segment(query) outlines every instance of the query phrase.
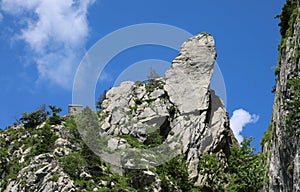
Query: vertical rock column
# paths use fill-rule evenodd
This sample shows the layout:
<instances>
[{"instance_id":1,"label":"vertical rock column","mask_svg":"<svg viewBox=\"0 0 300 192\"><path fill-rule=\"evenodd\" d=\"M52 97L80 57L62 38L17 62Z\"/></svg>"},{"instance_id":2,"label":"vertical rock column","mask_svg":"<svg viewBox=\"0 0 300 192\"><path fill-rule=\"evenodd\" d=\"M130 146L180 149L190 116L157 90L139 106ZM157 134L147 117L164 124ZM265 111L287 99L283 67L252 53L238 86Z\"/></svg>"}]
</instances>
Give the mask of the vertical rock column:
<instances>
[{"instance_id":1,"label":"vertical rock column","mask_svg":"<svg viewBox=\"0 0 300 192\"><path fill-rule=\"evenodd\" d=\"M206 33L202 33L191 38L183 44L180 52L173 62L171 68L166 72L165 77L166 83L164 88L168 94L170 100L177 108L175 118L171 123L171 127L174 135L169 137L169 142L175 137L180 144L182 152L187 155L187 160L189 165L190 177L194 179L199 178L198 167L199 159L204 152L218 152L215 150L221 150L227 143L228 134L232 132L229 127L228 118L223 103L219 97L211 94L210 83L213 72L216 55L214 40L212 36ZM232 133L231 136L230 140L234 140Z\"/></svg>"}]
</instances>

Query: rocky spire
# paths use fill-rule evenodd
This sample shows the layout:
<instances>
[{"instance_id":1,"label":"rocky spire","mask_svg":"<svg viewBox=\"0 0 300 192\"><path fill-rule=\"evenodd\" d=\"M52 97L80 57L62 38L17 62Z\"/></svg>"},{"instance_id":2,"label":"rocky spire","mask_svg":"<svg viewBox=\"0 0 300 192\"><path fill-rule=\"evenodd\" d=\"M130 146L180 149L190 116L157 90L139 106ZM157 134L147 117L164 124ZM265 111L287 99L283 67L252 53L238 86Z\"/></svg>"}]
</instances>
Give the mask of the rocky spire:
<instances>
[{"instance_id":1,"label":"rocky spire","mask_svg":"<svg viewBox=\"0 0 300 192\"><path fill-rule=\"evenodd\" d=\"M205 33L201 33L187 40L182 46L179 54L172 63L171 67L166 73L164 77L156 81L149 82L148 84L141 83L125 82L118 87L112 89L108 92L107 97L102 106L103 110L107 117L103 124L104 129L116 136L119 135L128 134L143 142L147 141L147 130L146 126L152 126L158 128L163 135L162 144L171 143L176 143L180 150L187 158L189 166L190 177L197 180L198 185L203 178L199 176L198 169L198 164L199 160L204 153L217 152L227 161L230 146L237 143L229 126L229 120L223 102L210 88L210 81L212 77L216 55L214 40L210 34ZM115 144L114 149L123 148L125 141L114 138L110 141ZM125 164L134 166L131 159L127 159ZM146 157L141 157L141 159L146 159Z\"/></svg>"},{"instance_id":2,"label":"rocky spire","mask_svg":"<svg viewBox=\"0 0 300 192\"><path fill-rule=\"evenodd\" d=\"M147 82L124 82L118 87L114 87L108 91L101 105L101 110L96 113L87 108L73 118L69 116L62 118L60 125L49 125L48 121L26 130L22 124L0 133L0 191L81 191L88 187L95 191L102 189L124 189L124 180L120 180L122 173L132 170L138 175L130 179L131 184L142 191L150 186L155 191L161 191L164 184L160 177L159 166L167 162L171 162L176 155L181 155L180 157L188 167L181 167L186 174L183 179L190 185L193 180L195 185L203 185L209 176L199 174L199 161L204 153L214 153L223 166L220 171L225 172L231 146L237 144L229 125L229 120L223 102L210 87L210 82L213 72L216 55L213 37L205 32L188 39L183 45L180 52L163 78L151 79ZM174 183L165 176L172 191L180 191L178 186L186 183ZM134 191L128 185L125 191ZM15 170L15 164L20 165L19 170ZM111 170L120 175L111 174ZM114 183L120 181L121 186ZM103 161L110 164L109 168ZM188 192L190 189L181 189Z\"/></svg>"}]
</instances>

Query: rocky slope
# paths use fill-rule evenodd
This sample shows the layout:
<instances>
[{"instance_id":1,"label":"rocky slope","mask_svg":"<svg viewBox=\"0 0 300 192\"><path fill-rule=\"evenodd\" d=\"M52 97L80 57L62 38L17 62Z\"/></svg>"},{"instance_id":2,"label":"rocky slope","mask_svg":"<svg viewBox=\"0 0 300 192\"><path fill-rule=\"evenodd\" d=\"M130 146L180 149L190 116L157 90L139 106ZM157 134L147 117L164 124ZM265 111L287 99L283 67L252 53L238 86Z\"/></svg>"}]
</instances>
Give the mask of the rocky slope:
<instances>
[{"instance_id":1,"label":"rocky slope","mask_svg":"<svg viewBox=\"0 0 300 192\"><path fill-rule=\"evenodd\" d=\"M158 131L158 135L162 136L161 141L155 144L162 144L152 150L148 150L140 159L147 159L147 155L154 152L167 153L170 158L175 156L181 153L186 155L191 178L195 179L199 178L198 167L199 159L204 153L217 152L224 157L228 157L230 146L237 143L230 128L227 114L222 101L210 88L210 81L213 71L216 54L213 39L209 34L203 33L190 39L184 43L178 56L173 62L171 67L166 73L164 78L154 80L150 80L147 84L140 82L135 83L131 82L123 82L120 87L112 88L107 94L107 98L103 101L100 116L105 116L105 120L101 124L103 129L115 137L108 140L109 143L122 142L121 148L126 146L126 141L116 138L125 135L129 135L137 139L141 142L151 144L149 138ZM127 161L120 165L128 168L135 167L142 168L136 164L132 164L133 159L121 159L120 161ZM144 162L146 167L160 162L150 162L152 163ZM146 130L152 127L152 133ZM119 148L116 145L113 149ZM179 146L175 151L175 146ZM169 150L164 150L166 146ZM196 181L200 184L201 180Z\"/></svg>"},{"instance_id":2,"label":"rocky slope","mask_svg":"<svg viewBox=\"0 0 300 192\"><path fill-rule=\"evenodd\" d=\"M243 142L240 148L230 128L228 117L222 101L210 88L210 82L213 71L216 54L213 37L205 32L188 39L183 45L180 52L163 78L151 79L147 82L123 82L119 87L115 87L108 91L101 103L101 110L94 112L87 107L79 114L74 116L70 115L61 117L57 115L61 110L51 105L52 116L43 108L28 114L24 113L18 123L0 132L0 191L8 192L31 191L248 191L256 191L262 188L263 172L263 157L259 154L253 155L254 149L249 148L250 140Z\"/></svg>"},{"instance_id":3,"label":"rocky slope","mask_svg":"<svg viewBox=\"0 0 300 192\"><path fill-rule=\"evenodd\" d=\"M183 44L180 52L163 78L151 79L147 82L123 82L120 86L110 89L102 101L101 110L94 112L87 108L81 113L75 116L58 116L59 108L50 107L52 114L50 117L44 108L24 115L16 124L0 131L0 192L53 191L190 191L260 191L285 192L300 191L300 76L300 14L300 1L287 0L280 17L280 23L282 39L279 49L279 63L275 73L277 77L272 119L268 130L262 140L263 155L259 153L254 155L248 139L239 146L231 131L227 114L222 101L209 87L216 55L213 37L205 32L189 39Z\"/></svg>"},{"instance_id":4,"label":"rocky slope","mask_svg":"<svg viewBox=\"0 0 300 192\"><path fill-rule=\"evenodd\" d=\"M52 116L46 119L44 111L39 110L23 116L21 123L0 132L0 191L121 191L220 191L228 186L229 176L233 172L233 184L242 182L235 168L241 165L240 161L228 161L231 157L231 147L235 146L235 155L239 156L237 144L229 125L228 116L222 101L210 88L210 82L213 71L216 54L213 37L205 32L191 38L183 44L180 52L163 78L157 79L151 79L147 82L124 82L120 86L110 89L102 103L102 109L96 113L87 108L80 115L60 117L56 114L60 111L52 107ZM248 155L249 149L243 148L245 152L244 158L253 164L254 156ZM229 166L237 162L234 168Z\"/></svg>"},{"instance_id":5,"label":"rocky slope","mask_svg":"<svg viewBox=\"0 0 300 192\"><path fill-rule=\"evenodd\" d=\"M299 92L300 88L300 80L299 76L300 72L300 64L299 60L300 54L300 19L299 14L300 10L299 5L299 1L288 0L286 3L280 16L281 22L280 21L282 40L279 49L279 61L278 66L275 72L277 76L276 88L275 93L276 94L273 109L273 114L270 126L262 141L263 150L268 156L268 168L267 177L264 188L264 191L295 191L293 192L300 191L300 110L300 104L299 100L300 96Z\"/></svg>"}]
</instances>

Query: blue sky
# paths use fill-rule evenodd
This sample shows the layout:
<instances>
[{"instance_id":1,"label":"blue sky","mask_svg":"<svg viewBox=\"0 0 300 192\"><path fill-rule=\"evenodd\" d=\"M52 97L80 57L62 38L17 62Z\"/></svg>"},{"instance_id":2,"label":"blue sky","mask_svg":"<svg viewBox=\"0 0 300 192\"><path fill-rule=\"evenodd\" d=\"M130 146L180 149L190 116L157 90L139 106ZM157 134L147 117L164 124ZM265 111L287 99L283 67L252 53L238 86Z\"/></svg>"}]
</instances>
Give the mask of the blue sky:
<instances>
[{"instance_id":1,"label":"blue sky","mask_svg":"<svg viewBox=\"0 0 300 192\"><path fill-rule=\"evenodd\" d=\"M196 0L178 1L154 0L150 1L130 0L126 1L116 0L42 0L29 0L25 1L15 0L0 0L0 63L0 98L0 127L4 128L20 117L22 112L30 112L38 108L41 104L56 105L64 109L62 114L66 113L68 104L72 102L72 85L75 72L86 51L90 49L99 39L112 32L126 26L144 23L161 23L176 26L194 34L205 31L211 33L215 39L218 56L217 60L225 80L227 95L227 110L232 118L235 111L235 117L231 120L236 129L242 129L241 135L255 137L253 144L259 148L259 142L270 121L274 95L270 92L275 83L274 69L277 64L277 47L280 41L278 22L274 17L281 12L284 1L259 0L245 1L236 0L224 1L202 1ZM166 48L154 46L142 46L127 50L115 57L106 68L107 74L100 79L96 91L96 95L113 85L113 81L123 69L136 62L146 59L160 59L170 62L175 58L178 52Z\"/></svg>"}]
</instances>

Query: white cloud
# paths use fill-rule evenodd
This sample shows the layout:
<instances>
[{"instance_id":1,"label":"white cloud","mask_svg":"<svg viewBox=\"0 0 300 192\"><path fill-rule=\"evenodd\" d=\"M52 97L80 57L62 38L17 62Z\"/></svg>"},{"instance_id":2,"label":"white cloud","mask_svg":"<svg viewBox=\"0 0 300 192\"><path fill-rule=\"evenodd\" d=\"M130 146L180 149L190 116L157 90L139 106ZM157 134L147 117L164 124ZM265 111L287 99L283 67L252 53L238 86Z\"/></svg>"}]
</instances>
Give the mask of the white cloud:
<instances>
[{"instance_id":1,"label":"white cloud","mask_svg":"<svg viewBox=\"0 0 300 192\"><path fill-rule=\"evenodd\" d=\"M89 32L87 17L88 7L96 0L25 0L2 0L1 9L6 12L22 19L19 24L21 28L17 35L17 39L25 41L34 53L34 58L39 74L39 81L44 80L49 80L64 87L71 87L72 78L75 72L76 67L79 63L84 50L84 46L86 42Z\"/></svg>"},{"instance_id":2,"label":"white cloud","mask_svg":"<svg viewBox=\"0 0 300 192\"><path fill-rule=\"evenodd\" d=\"M241 133L246 125L250 123L255 123L259 120L259 116L255 114L251 114L243 109L239 109L234 111L232 116L230 120L230 124L234 134L237 139L239 143L243 141L243 137L241 134Z\"/></svg>"}]
</instances>

